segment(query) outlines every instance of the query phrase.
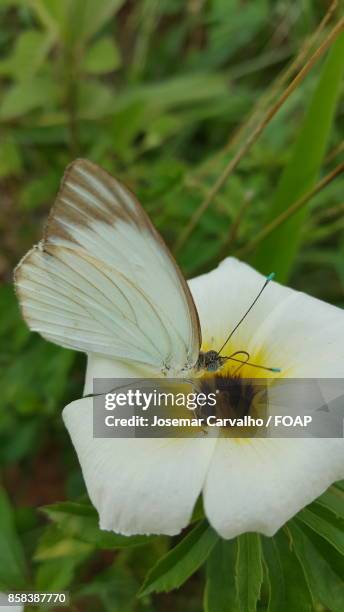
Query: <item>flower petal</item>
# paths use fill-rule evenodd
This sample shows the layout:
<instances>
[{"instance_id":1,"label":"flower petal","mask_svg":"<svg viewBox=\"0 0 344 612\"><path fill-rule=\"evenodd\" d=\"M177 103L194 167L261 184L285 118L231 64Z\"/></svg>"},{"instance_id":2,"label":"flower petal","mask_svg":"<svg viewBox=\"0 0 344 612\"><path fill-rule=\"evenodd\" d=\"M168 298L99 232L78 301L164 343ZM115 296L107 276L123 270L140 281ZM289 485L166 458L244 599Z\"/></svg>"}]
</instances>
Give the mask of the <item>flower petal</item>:
<instances>
[{"instance_id":1,"label":"flower petal","mask_svg":"<svg viewBox=\"0 0 344 612\"><path fill-rule=\"evenodd\" d=\"M197 277L190 281L190 287L196 304L200 319L203 339L211 348L218 349L252 303L265 281L265 277L246 264L232 257L224 260L217 268L210 272ZM244 322L234 334L235 349L247 347L253 335L266 319L270 317L272 312L288 295L290 290L278 284L272 282L251 311Z\"/></svg>"},{"instance_id":2,"label":"flower petal","mask_svg":"<svg viewBox=\"0 0 344 612\"><path fill-rule=\"evenodd\" d=\"M316 378L342 378L344 373L344 314L343 310L303 293L287 289L289 295L285 298L255 334L250 345L250 350L254 351L263 345L265 355L269 362L280 363L289 377Z\"/></svg>"},{"instance_id":3,"label":"flower petal","mask_svg":"<svg viewBox=\"0 0 344 612\"><path fill-rule=\"evenodd\" d=\"M258 531L270 535L301 508L323 492L329 484L343 476L344 445L341 439L275 439L237 440L229 439L211 440L92 439L92 399L71 403L65 408L64 418L77 451L91 499L100 513L100 527L128 534L141 533L159 533L174 534L187 524L195 501L205 480L204 495L206 512L215 529L225 537L232 537L245 531ZM237 331L228 350L248 350L253 357L263 352L265 364L283 368L283 375L295 377L342 377L344 354L344 319L342 311L301 293L272 282ZM255 298L264 281L264 277L245 264L229 257L215 270L191 281L190 286L199 312L205 347L218 349ZM92 377L136 377L153 375L125 363L89 355L85 392L92 392Z\"/></svg>"},{"instance_id":4,"label":"flower petal","mask_svg":"<svg viewBox=\"0 0 344 612\"><path fill-rule=\"evenodd\" d=\"M342 439L264 439L238 440L222 438L218 441L207 476L204 492L204 505L206 514L210 522L220 535L225 538L232 538L246 531L255 531L271 536L288 520L306 505L323 493L330 484L344 476L344 445Z\"/></svg>"},{"instance_id":5,"label":"flower petal","mask_svg":"<svg viewBox=\"0 0 344 612\"><path fill-rule=\"evenodd\" d=\"M275 282L271 282L259 300L235 333L231 342L233 350L243 349L249 352L252 357L263 354L265 365L281 368L283 377L328 378L343 377L344 369L344 315L343 310L303 293L283 286ZM199 313L204 341L213 348L218 349L249 307L261 288L265 277L246 264L232 258L227 258L214 270L190 281L190 285Z\"/></svg>"},{"instance_id":6,"label":"flower petal","mask_svg":"<svg viewBox=\"0 0 344 612\"><path fill-rule=\"evenodd\" d=\"M110 530L127 535L142 534L160 534L175 535L188 524L195 503L202 489L210 459L216 440L188 439L135 439L93 438L93 398L85 398L71 403L63 410L63 418L77 452L90 498L99 513L101 529Z\"/></svg>"}]
</instances>

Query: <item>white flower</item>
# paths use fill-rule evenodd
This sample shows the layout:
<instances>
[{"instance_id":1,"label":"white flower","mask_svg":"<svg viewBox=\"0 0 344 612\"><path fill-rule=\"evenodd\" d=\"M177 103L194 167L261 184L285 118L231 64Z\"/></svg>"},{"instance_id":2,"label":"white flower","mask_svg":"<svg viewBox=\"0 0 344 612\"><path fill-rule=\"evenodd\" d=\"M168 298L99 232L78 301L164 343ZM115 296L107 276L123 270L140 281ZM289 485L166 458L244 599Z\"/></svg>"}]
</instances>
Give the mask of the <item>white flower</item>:
<instances>
[{"instance_id":1,"label":"white flower","mask_svg":"<svg viewBox=\"0 0 344 612\"><path fill-rule=\"evenodd\" d=\"M91 500L99 512L101 528L125 534L176 534L187 525L197 498L202 492L206 517L222 538L230 538L247 531L256 531L271 536L290 518L324 491L330 484L344 476L344 441L340 439L274 439L254 438L244 439L225 437L207 439L93 439L92 397L71 402L64 410L63 417L77 452ZM283 376L298 378L343 378L344 366L344 314L340 309L272 282L260 300L234 335L228 351L246 349L252 361L282 368ZM214 271L191 280L190 285L200 317L204 346L207 350L220 347L229 332L245 311L262 283L263 277L247 265L229 257ZM121 377L143 376L145 371L125 366L121 362L89 355L85 389L85 393L91 393L93 377ZM246 366L245 376L265 375Z\"/></svg>"}]
</instances>

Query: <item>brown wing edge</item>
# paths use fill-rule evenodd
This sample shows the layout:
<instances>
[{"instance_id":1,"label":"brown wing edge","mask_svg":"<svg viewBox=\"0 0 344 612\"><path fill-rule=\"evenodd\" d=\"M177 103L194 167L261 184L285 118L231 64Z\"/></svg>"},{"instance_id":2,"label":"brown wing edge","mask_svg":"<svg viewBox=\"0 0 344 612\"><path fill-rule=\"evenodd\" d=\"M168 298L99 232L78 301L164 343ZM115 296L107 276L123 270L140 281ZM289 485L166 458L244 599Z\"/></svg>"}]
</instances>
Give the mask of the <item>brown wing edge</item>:
<instances>
[{"instance_id":1,"label":"brown wing edge","mask_svg":"<svg viewBox=\"0 0 344 612\"><path fill-rule=\"evenodd\" d=\"M23 256L15 268L13 273L15 290L23 319L26 319L18 285L19 277L26 260L38 249L44 251L50 236L53 234L54 221L57 211L63 204L60 200L65 190L65 186L68 179L76 168L80 167L99 177L101 181L111 186L118 186L123 189L135 204L138 217L134 221L141 221L143 226L148 229L170 259L175 269L186 298L190 313L192 326L195 334L199 351L201 347L202 338L200 322L196 306L189 287L175 259L164 240L151 221L148 215L135 195L127 186L114 177L107 171L96 164L86 159L81 158L77 158L67 166L63 175L55 201L51 209L43 231L43 239Z\"/></svg>"},{"instance_id":2,"label":"brown wing edge","mask_svg":"<svg viewBox=\"0 0 344 612\"><path fill-rule=\"evenodd\" d=\"M19 286L19 280L20 276L23 272L23 266L25 266L25 262L30 259L31 256L38 250L43 250L42 242L37 243L39 244L33 246L20 260L16 266L13 271L13 281L15 294L17 298L19 305L20 312L23 319L29 327L28 319L25 314L24 305L22 298L21 293Z\"/></svg>"}]
</instances>

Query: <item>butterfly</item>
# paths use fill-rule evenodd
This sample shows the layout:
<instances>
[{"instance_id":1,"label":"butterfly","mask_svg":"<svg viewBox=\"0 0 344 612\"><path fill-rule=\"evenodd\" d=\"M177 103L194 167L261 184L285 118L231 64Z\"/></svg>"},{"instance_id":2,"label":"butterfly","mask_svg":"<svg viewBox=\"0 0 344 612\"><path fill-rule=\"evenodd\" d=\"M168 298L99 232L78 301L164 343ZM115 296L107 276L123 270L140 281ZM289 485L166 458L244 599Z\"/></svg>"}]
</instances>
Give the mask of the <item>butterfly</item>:
<instances>
[{"instance_id":1,"label":"butterfly","mask_svg":"<svg viewBox=\"0 0 344 612\"><path fill-rule=\"evenodd\" d=\"M47 340L67 348L145 365L166 376L173 376L206 370L217 371L229 359L248 364L246 351L238 351L229 357L220 356L220 351L201 351L202 339L198 313L189 288L175 260L139 202L129 189L101 168L88 160L78 159L67 167L54 205L48 218L42 240L25 255L15 270L15 285L23 316L30 329L39 333ZM246 355L244 360L238 358L238 353Z\"/></svg>"}]
</instances>

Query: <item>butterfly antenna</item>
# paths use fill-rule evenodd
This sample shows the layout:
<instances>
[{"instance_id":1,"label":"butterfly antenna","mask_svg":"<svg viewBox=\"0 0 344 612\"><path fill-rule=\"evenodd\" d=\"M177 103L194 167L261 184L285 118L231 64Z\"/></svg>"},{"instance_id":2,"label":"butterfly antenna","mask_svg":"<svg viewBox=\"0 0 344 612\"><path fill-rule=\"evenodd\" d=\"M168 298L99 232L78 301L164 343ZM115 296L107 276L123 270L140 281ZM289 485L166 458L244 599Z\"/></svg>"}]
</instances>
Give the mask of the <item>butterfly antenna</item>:
<instances>
[{"instance_id":1,"label":"butterfly antenna","mask_svg":"<svg viewBox=\"0 0 344 612\"><path fill-rule=\"evenodd\" d=\"M249 353L246 351L242 350L238 350L231 355L227 357L225 357L222 359L234 361L235 362L241 364L236 370L236 372L240 370L244 365L248 365L248 366L276 373L281 372L281 368L263 366L261 365L255 364L249 361ZM246 359L244 360L239 359L235 356L239 354L241 354L246 355Z\"/></svg>"},{"instance_id":2,"label":"butterfly antenna","mask_svg":"<svg viewBox=\"0 0 344 612\"><path fill-rule=\"evenodd\" d=\"M248 309L244 314L237 324L230 333L224 343L221 347L218 352L219 356L220 354L233 335L245 319L256 303L267 286L271 280L275 277L275 273L272 273L267 276L263 286L254 300ZM265 368L269 370L271 369L269 368ZM261 366L256 366L259 367Z\"/></svg>"}]
</instances>

